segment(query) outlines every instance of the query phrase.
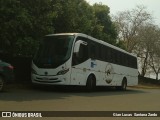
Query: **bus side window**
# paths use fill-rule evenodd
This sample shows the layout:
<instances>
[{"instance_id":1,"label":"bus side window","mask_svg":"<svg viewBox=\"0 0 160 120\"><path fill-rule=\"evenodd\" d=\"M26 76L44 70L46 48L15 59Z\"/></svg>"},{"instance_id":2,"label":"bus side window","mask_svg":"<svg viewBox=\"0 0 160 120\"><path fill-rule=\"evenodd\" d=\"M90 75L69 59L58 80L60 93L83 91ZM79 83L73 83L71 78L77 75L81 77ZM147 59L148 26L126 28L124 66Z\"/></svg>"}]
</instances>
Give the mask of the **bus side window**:
<instances>
[{"instance_id":1,"label":"bus side window","mask_svg":"<svg viewBox=\"0 0 160 120\"><path fill-rule=\"evenodd\" d=\"M133 68L136 68L137 70L137 58L133 58Z\"/></svg>"},{"instance_id":2,"label":"bus side window","mask_svg":"<svg viewBox=\"0 0 160 120\"><path fill-rule=\"evenodd\" d=\"M90 58L92 59L96 59L96 48L94 44L91 44L90 49Z\"/></svg>"},{"instance_id":3,"label":"bus side window","mask_svg":"<svg viewBox=\"0 0 160 120\"><path fill-rule=\"evenodd\" d=\"M108 48L105 48L105 53L106 53L105 57L105 61L108 62L112 61L111 60L111 53L110 48L106 47Z\"/></svg>"},{"instance_id":4,"label":"bus side window","mask_svg":"<svg viewBox=\"0 0 160 120\"><path fill-rule=\"evenodd\" d=\"M77 40L81 40L87 42L87 45L81 44L80 47L79 51L79 55L77 57L74 53L73 56L72 61L72 65L76 65L80 64L85 61L89 58L88 51L88 43L85 38L81 37L78 37Z\"/></svg>"},{"instance_id":5,"label":"bus side window","mask_svg":"<svg viewBox=\"0 0 160 120\"><path fill-rule=\"evenodd\" d=\"M111 60L110 58L111 62L110 60L111 63L115 63L115 54L113 49L110 49L111 53Z\"/></svg>"},{"instance_id":6,"label":"bus side window","mask_svg":"<svg viewBox=\"0 0 160 120\"><path fill-rule=\"evenodd\" d=\"M125 66L125 54L123 53L121 53L121 65Z\"/></svg>"},{"instance_id":7,"label":"bus side window","mask_svg":"<svg viewBox=\"0 0 160 120\"><path fill-rule=\"evenodd\" d=\"M88 58L88 51L87 53L88 49L87 45L85 45L81 44L80 47L80 57L79 58L81 62L83 62L87 60Z\"/></svg>"},{"instance_id":8,"label":"bus side window","mask_svg":"<svg viewBox=\"0 0 160 120\"><path fill-rule=\"evenodd\" d=\"M102 54L101 52L102 61L106 61L106 56L107 58L106 51L107 51L104 45L101 46L101 50Z\"/></svg>"}]
</instances>

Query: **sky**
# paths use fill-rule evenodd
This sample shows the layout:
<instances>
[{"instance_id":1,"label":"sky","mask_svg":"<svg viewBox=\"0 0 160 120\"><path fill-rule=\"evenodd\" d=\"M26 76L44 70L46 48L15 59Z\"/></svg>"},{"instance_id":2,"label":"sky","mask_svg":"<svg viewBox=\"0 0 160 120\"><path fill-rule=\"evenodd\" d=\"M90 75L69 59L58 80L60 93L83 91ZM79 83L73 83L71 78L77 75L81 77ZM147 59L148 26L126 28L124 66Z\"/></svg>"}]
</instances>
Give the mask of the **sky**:
<instances>
[{"instance_id":1,"label":"sky","mask_svg":"<svg viewBox=\"0 0 160 120\"><path fill-rule=\"evenodd\" d=\"M108 6L109 8L110 6L110 15L115 15L117 12L127 10L131 10L135 8L136 8L137 5L144 5L146 7L147 13L148 11L151 15L152 13L152 16L154 19L155 24L160 26L160 0L86 0L89 4L93 5L95 3L101 3Z\"/></svg>"},{"instance_id":2,"label":"sky","mask_svg":"<svg viewBox=\"0 0 160 120\"><path fill-rule=\"evenodd\" d=\"M110 15L116 15L117 12L128 10L132 10L132 9L136 8L137 5L144 5L146 7L146 11L150 13L151 14L156 25L160 26L160 0L86 0L89 4L93 5L95 3L101 3L108 6L110 9ZM155 78L155 75L154 74L150 74L149 76L148 74L148 77Z\"/></svg>"}]
</instances>

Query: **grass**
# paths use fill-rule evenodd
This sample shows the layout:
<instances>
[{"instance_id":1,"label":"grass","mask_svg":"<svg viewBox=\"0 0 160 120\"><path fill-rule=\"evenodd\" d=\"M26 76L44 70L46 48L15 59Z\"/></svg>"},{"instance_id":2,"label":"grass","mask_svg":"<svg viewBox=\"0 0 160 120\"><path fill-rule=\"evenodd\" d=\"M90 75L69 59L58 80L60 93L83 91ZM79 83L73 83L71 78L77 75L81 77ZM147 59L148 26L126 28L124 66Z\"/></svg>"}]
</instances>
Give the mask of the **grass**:
<instances>
[{"instance_id":1,"label":"grass","mask_svg":"<svg viewBox=\"0 0 160 120\"><path fill-rule=\"evenodd\" d=\"M139 84L136 86L132 86L132 88L136 88L149 89L160 89L160 85L151 84L147 83L149 84L144 83L146 84L142 83L144 84Z\"/></svg>"}]
</instances>

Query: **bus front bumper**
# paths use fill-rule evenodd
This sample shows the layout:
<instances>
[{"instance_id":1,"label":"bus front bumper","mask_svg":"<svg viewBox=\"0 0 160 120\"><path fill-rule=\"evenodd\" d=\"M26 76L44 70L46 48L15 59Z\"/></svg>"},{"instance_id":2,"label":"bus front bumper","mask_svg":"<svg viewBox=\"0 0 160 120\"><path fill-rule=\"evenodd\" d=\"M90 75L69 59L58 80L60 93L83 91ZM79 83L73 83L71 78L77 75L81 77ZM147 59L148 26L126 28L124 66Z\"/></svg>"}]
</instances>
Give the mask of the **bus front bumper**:
<instances>
[{"instance_id":1,"label":"bus front bumper","mask_svg":"<svg viewBox=\"0 0 160 120\"><path fill-rule=\"evenodd\" d=\"M31 77L32 79L32 83L35 84L42 84L46 85L44 84L49 85L64 85L68 82L66 82L67 80L64 76L60 75L56 76L42 76L34 74L30 75L33 77Z\"/></svg>"}]
</instances>

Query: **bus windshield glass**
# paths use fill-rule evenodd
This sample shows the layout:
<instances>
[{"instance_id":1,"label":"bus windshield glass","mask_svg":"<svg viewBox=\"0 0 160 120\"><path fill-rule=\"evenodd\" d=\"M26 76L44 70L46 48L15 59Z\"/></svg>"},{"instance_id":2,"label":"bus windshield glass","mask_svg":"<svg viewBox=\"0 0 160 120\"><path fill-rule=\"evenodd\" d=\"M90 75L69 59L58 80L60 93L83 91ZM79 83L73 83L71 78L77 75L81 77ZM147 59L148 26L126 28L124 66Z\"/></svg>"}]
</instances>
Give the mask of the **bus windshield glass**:
<instances>
[{"instance_id":1,"label":"bus windshield glass","mask_svg":"<svg viewBox=\"0 0 160 120\"><path fill-rule=\"evenodd\" d=\"M39 49L35 55L33 61L35 64L36 65L41 68L55 68L61 65L69 59L71 55L72 46L74 38L74 36L72 35L58 35L56 36L48 36L44 37L44 39L40 45Z\"/></svg>"}]
</instances>

